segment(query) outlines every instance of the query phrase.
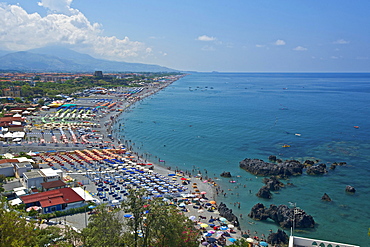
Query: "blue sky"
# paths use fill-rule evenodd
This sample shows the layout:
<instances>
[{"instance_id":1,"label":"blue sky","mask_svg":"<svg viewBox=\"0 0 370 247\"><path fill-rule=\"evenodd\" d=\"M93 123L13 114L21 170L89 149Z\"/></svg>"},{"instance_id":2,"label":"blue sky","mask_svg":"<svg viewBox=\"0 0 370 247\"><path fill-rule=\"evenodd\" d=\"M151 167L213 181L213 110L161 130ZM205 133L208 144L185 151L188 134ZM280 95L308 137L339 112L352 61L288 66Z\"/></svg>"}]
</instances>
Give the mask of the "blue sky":
<instances>
[{"instance_id":1,"label":"blue sky","mask_svg":"<svg viewBox=\"0 0 370 247\"><path fill-rule=\"evenodd\" d=\"M32 0L0 1L0 50L20 51L51 45L62 45L77 51L89 54L94 57L120 61L156 64L180 70L239 72L370 72L370 1L316 0L197 0L178 1L174 0Z\"/></svg>"}]
</instances>

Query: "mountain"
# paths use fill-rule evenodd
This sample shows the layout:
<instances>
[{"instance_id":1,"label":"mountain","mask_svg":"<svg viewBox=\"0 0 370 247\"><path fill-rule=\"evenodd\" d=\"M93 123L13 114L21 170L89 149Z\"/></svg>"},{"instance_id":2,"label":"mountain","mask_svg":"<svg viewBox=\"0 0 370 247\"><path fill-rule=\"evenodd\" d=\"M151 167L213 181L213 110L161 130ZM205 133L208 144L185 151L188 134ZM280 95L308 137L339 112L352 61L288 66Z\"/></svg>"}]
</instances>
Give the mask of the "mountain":
<instances>
[{"instance_id":1,"label":"mountain","mask_svg":"<svg viewBox=\"0 0 370 247\"><path fill-rule=\"evenodd\" d=\"M47 47L26 51L10 53L0 57L0 70L7 70L30 71L39 72L90 72L98 70L105 72L175 72L176 70L156 65L134 63L118 62L94 58L86 54L79 53L69 49L60 47Z\"/></svg>"},{"instance_id":2,"label":"mountain","mask_svg":"<svg viewBox=\"0 0 370 247\"><path fill-rule=\"evenodd\" d=\"M9 53L10 53L12 52L1 50L0 51L0 57L5 55Z\"/></svg>"}]
</instances>

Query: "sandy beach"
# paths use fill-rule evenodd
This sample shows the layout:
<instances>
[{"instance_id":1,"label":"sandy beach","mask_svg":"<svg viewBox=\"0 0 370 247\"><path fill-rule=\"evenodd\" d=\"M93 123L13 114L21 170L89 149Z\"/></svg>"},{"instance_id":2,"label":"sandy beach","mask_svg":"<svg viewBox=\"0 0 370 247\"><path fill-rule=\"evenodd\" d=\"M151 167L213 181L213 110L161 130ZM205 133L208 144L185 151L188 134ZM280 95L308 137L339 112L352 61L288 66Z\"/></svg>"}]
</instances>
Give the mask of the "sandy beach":
<instances>
[{"instance_id":1,"label":"sandy beach","mask_svg":"<svg viewBox=\"0 0 370 247\"><path fill-rule=\"evenodd\" d=\"M130 151L127 140L116 140L113 127L118 115L122 114L138 101L159 91L173 82L169 82L156 87L148 87L128 99L122 99L120 89L108 95L97 95L87 98L77 99L70 103L78 106L82 113L84 107L88 109L98 102L107 102L114 103L114 108L99 108L92 119L86 119L81 123L81 119L72 122L60 121L58 125L54 122L45 120L55 119L57 109L50 109L30 118L27 133L28 140L24 141L21 146L11 145L1 148L0 153L12 152L13 153L21 152L39 153L38 162L42 168L50 166L58 169L62 168L71 177L83 183L90 194L97 199L102 197L99 187L94 184L94 179L104 179L96 174L93 169L109 169L110 164L101 165L101 161L88 162L77 161L82 157L76 156L76 149L88 154L93 153L103 156L101 152L93 150L104 149L108 150L106 154L112 154L117 150L125 148L125 152L130 152L132 164L146 163L146 160L141 159L142 155ZM169 170L168 167L162 166L157 163L151 167L152 172L159 178L178 188L189 196L176 201L180 210L186 214L203 233L202 237L203 247L207 238L220 238L224 233L229 237L223 238L226 245L231 244L236 239L241 238L243 232L232 224L237 222L230 222L220 215L217 209L219 204L215 201L217 189L220 189L216 183L209 178L195 177L186 172ZM116 153L120 160L124 159L123 154ZM112 165L112 170L118 176L125 174L114 171ZM80 129L89 130L89 133L82 133ZM78 164L66 163L68 159ZM79 228L84 227L77 225L74 227ZM72 155L64 156L71 152ZM73 225L77 222L69 222Z\"/></svg>"}]
</instances>

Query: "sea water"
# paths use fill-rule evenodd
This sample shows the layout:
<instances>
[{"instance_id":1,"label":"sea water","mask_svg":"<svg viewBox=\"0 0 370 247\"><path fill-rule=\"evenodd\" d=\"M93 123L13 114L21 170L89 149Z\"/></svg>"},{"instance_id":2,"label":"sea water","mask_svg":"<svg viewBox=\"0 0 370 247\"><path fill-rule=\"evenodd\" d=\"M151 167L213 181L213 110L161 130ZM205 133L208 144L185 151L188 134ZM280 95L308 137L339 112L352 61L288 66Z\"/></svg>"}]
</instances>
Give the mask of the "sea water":
<instances>
[{"instance_id":1,"label":"sea water","mask_svg":"<svg viewBox=\"0 0 370 247\"><path fill-rule=\"evenodd\" d=\"M240 219L242 230L257 231L258 237L263 233L267 236L270 229L275 231L279 228L273 221L254 221L247 216L253 206L260 201L266 206L283 204L290 205L294 204L313 216L317 224L315 229L296 230L294 235L366 246L370 246L370 238L367 231L370 226L370 98L370 74L354 73L258 73L193 73L179 80L160 92L134 105L130 111L121 115L117 124L121 123L123 128L115 133L118 138L129 140L133 149L152 162L165 161L165 165L177 169L186 170L216 178L227 196L219 194L217 201L226 203ZM317 160L328 165L334 162L347 162L346 166L339 166L324 176L311 176L304 174L281 182L294 184L274 193L271 200L258 198L255 194L263 186L262 177L256 177L239 168L239 162L246 158L256 158L268 161L268 155L275 155L280 159ZM229 183L229 179L218 176L224 171L231 172L236 183ZM353 185L356 189L356 194L349 194L345 192L346 185ZM320 199L326 192L333 201L325 202ZM289 236L291 229L284 229Z\"/></svg>"}]
</instances>

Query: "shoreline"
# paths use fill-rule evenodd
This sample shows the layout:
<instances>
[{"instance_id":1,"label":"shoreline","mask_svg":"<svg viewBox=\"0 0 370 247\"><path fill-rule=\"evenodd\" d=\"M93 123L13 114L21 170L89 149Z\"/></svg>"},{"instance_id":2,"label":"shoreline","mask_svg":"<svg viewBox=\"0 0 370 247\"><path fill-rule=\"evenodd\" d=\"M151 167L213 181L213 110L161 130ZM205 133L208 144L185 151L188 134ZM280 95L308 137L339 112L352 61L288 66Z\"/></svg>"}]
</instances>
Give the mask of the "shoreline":
<instances>
[{"instance_id":1,"label":"shoreline","mask_svg":"<svg viewBox=\"0 0 370 247\"><path fill-rule=\"evenodd\" d=\"M100 96L96 95L86 98L77 98L75 103L85 104L86 100L90 100L102 98L108 98L118 102L123 105L118 105L116 111L104 111L100 110L102 115L93 120L99 127L100 143L110 142L106 145L112 148L117 148L124 144L128 144L126 139L117 139L119 128L115 128L117 123L118 118L128 111L132 110L140 101L155 94L169 86L174 82L187 75L183 75L175 80L172 80L157 87L147 87L131 99L123 100L115 94ZM36 128L34 123L28 130L28 135L33 135L40 138L45 139L45 145L41 145L40 142L36 143L26 143L25 141L23 146L16 146L0 147L0 153L12 152L16 153L23 152L37 152L46 153L52 151L57 152L65 152L79 150L87 150L89 145L87 143L78 145L71 142L65 144L61 142L57 143L52 142L51 138L48 134L46 128ZM154 171L165 176L171 172L178 173L188 178L192 181L188 184L189 191L193 189L192 185L196 184L199 191L204 191L208 201L216 201L217 189L220 189L219 185L215 185L215 183L211 178L199 176L195 176L189 171L174 170L170 167L165 165L160 162L153 162ZM187 212L184 213L189 217L195 216L200 222L206 219L219 218L218 212L209 212L206 210L199 212L194 204L190 203L185 206ZM143 159L143 155L138 152L130 145L125 145L126 149L134 153L138 163L147 163L147 160ZM53 110L45 112L40 112L39 116L31 117L35 123L51 113L55 113ZM231 236L237 239L241 238L242 233L239 229ZM78 224L78 222L70 222L73 224ZM35 131L41 133L34 133ZM198 222L196 225L199 226Z\"/></svg>"}]
</instances>

